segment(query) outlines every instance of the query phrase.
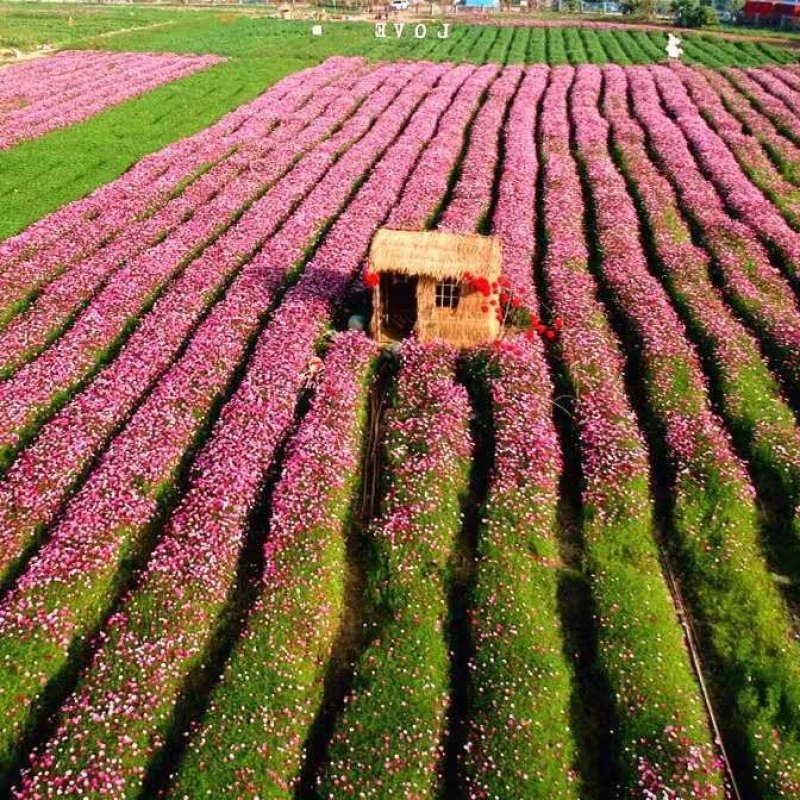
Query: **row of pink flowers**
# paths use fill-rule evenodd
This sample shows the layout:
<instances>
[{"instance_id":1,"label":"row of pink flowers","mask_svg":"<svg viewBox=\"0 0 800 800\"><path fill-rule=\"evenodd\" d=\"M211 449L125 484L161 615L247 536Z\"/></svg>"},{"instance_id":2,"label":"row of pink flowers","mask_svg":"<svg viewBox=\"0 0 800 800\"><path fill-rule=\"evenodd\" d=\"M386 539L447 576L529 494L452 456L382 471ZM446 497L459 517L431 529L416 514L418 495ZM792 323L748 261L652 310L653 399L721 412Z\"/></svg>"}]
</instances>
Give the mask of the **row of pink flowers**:
<instances>
[{"instance_id":1,"label":"row of pink flowers","mask_svg":"<svg viewBox=\"0 0 800 800\"><path fill-rule=\"evenodd\" d=\"M229 184L238 179L246 179L253 164L261 165L282 157L280 150L299 144L313 143L313 136L324 130L324 122L331 119L330 105L342 102L342 90L354 91L353 79L348 76L321 88L310 103L305 102L307 89L298 90L297 111L287 107L283 120L265 136L256 136L247 139L227 158L221 161L157 211L129 225L109 244L78 263L43 288L30 308L14 318L0 336L0 374L12 372L43 349L124 263L133 261L144 251L157 245L198 214Z\"/></svg>"},{"instance_id":2,"label":"row of pink flowers","mask_svg":"<svg viewBox=\"0 0 800 800\"><path fill-rule=\"evenodd\" d=\"M463 66L455 68L469 76L442 118L435 137L422 155L419 163L409 178L399 202L392 211L387 222L388 227L419 229L427 227L437 210L437 206L445 196L449 180L457 164L459 154L466 136L465 115L470 118L477 110L484 92L500 70L494 65L485 65L476 70Z\"/></svg>"},{"instance_id":3,"label":"row of pink flowers","mask_svg":"<svg viewBox=\"0 0 800 800\"><path fill-rule=\"evenodd\" d=\"M80 79L82 73L87 73L97 64L100 56L108 56L112 54L97 52L93 53L94 58L87 58L84 51L64 51L49 58L36 59L18 66L17 70L11 72L12 76L16 75L19 79L26 78L30 83L25 94L26 99L48 97L50 86L61 88ZM21 100L18 82L9 80L5 77L0 82L0 100L9 105L0 106L0 113L6 113L10 109L10 103ZM18 67L25 66L24 70Z\"/></svg>"},{"instance_id":4,"label":"row of pink flowers","mask_svg":"<svg viewBox=\"0 0 800 800\"><path fill-rule=\"evenodd\" d=\"M198 259L197 254L210 245L273 183L290 170L296 158L330 132L342 119L341 110L334 107L326 114L320 115L321 108L311 104L300 108L302 132L296 129L288 140L278 139L264 157L252 162L169 236L124 265L116 271L62 337L36 360L26 365L0 387L0 400L6 411L0 424L0 449L14 450L48 414L58 401L89 377L100 361L124 340L126 332L164 290L170 295L180 294L174 281L188 280L197 270L206 271L208 262L217 262L220 252L226 253L228 266L248 253L260 239L249 236L246 226L239 224L232 228ZM338 105L352 109L354 101L344 93L338 97Z\"/></svg>"},{"instance_id":5,"label":"row of pink flowers","mask_svg":"<svg viewBox=\"0 0 800 800\"><path fill-rule=\"evenodd\" d=\"M420 344L409 339L400 350L400 367L393 390L394 402L386 417L384 443L387 482L379 516L370 531L380 578L366 599L376 621L368 642L356 662L352 688L346 697L329 746L329 761L319 782L321 795L330 798L358 797L370 800L389 797L418 798L433 797L439 778L449 696L450 665L445 632L449 570L461 524L460 495L466 491L471 444L468 426L470 406L465 389L455 382L455 352L443 343Z\"/></svg>"},{"instance_id":6,"label":"row of pink flowers","mask_svg":"<svg viewBox=\"0 0 800 800\"><path fill-rule=\"evenodd\" d=\"M518 67L509 67L492 83L487 96L476 116L473 124L467 156L462 164L458 182L454 188L452 197L440 223L441 229L465 232L474 232L490 210L492 193L499 154L498 141L506 109L515 92L523 71Z\"/></svg>"},{"instance_id":7,"label":"row of pink flowers","mask_svg":"<svg viewBox=\"0 0 800 800\"><path fill-rule=\"evenodd\" d=\"M127 81L133 84L140 82L146 86L151 73L170 72L184 60L188 67L191 57L177 56L177 60L169 58L169 54L159 54L89 51L77 51L71 53L73 64L59 63L64 53L52 56L53 66L58 71L56 75L43 79L27 74L31 61L14 66L11 70L16 92L6 99L0 110L0 119L10 126L11 132L24 120L33 132L50 115L59 116L71 104L80 103L86 98L93 101L112 91L115 83L120 84Z\"/></svg>"},{"instance_id":8,"label":"row of pink flowers","mask_svg":"<svg viewBox=\"0 0 800 800\"><path fill-rule=\"evenodd\" d=\"M683 338L680 326L669 322L674 313L653 281L647 289L647 268L642 254L637 271L633 249L626 245L624 254L612 243L618 232L635 224L636 215L630 202L629 221L619 218L626 192L621 176L611 174L613 167L607 152L594 172L592 165L598 158L591 149L607 147L607 126L595 110L601 83L597 70L585 68L580 75L588 75L585 100L574 113L580 150L586 161L597 208L605 277L641 343L648 407L663 432L673 471L675 552L681 554L682 582L695 614L706 626L706 646L714 655L717 689L733 710L724 720L726 735L737 740L752 780L767 797L794 797L800 789L800 741L797 734L800 691L800 652L784 601L770 573L761 544L753 493L744 469L732 453L723 430L706 409L697 408L704 393L699 369L692 364L693 357L676 352ZM660 110L651 77L640 70L628 70L638 114L648 117L651 104ZM648 86L651 92L637 94L636 84ZM648 314L638 316L645 302ZM610 196L616 183L615 202ZM743 628L742 619L753 623Z\"/></svg>"},{"instance_id":9,"label":"row of pink flowers","mask_svg":"<svg viewBox=\"0 0 800 800\"><path fill-rule=\"evenodd\" d=\"M783 101L769 92L746 70L735 68L730 68L722 72L738 90L763 114L775 124L779 131L796 145L800 146L800 135L796 129L796 115Z\"/></svg>"},{"instance_id":10,"label":"row of pink flowers","mask_svg":"<svg viewBox=\"0 0 800 800\"><path fill-rule=\"evenodd\" d=\"M623 70L609 67L604 70L604 114L610 125L614 147L619 153L627 176L642 207L650 229L650 238L668 289L704 350L709 353L718 372L722 409L733 430L746 440L749 453L757 472L766 466L773 480L781 486L789 503L800 508L800 437L792 410L785 400L779 383L762 358L757 340L727 307L721 293L711 280L711 262L706 252L692 242L690 228L682 216L679 202L672 187L649 158L643 129L630 115L627 105L627 81Z\"/></svg>"},{"instance_id":11,"label":"row of pink flowers","mask_svg":"<svg viewBox=\"0 0 800 800\"><path fill-rule=\"evenodd\" d=\"M800 227L800 190L783 177L755 136L742 130L741 124L727 110L721 98L699 71L675 67L676 71L686 87L698 110L735 157L755 186L761 189L781 211L787 220L795 229Z\"/></svg>"},{"instance_id":12,"label":"row of pink flowers","mask_svg":"<svg viewBox=\"0 0 800 800\"><path fill-rule=\"evenodd\" d=\"M292 264L300 260L314 233L345 200L349 189L402 126L404 120L431 82L423 75L397 102L397 117L386 115L371 128L372 116L393 101L391 92L371 96L360 111L327 145L328 161L353 137L369 129L370 135L343 155L312 192L308 190L325 168L325 160L308 156L276 190L267 195L251 218L251 226L276 220L307 191L309 195L293 217L305 220L292 241L286 240L274 251L269 245L244 270L189 343L187 351L159 383L98 464L53 531L47 543L13 589L0 612L3 622L25 635L3 637L8 646L2 657L14 660L11 649L26 653L33 684L23 681L0 701L12 703L16 712L2 724L4 744L13 746L15 729L26 716L42 683L67 656L67 646L74 636L93 627L112 597L126 552L137 551L158 512L161 496L173 489L176 476L213 405L223 393ZM151 364L166 366L172 353L160 350L160 336L184 326L191 286L175 299L169 316L145 321L137 345L132 343L92 387L62 412L12 470L3 488L11 510L5 547L7 568L29 544L37 529L51 520L81 470L136 398L130 396ZM419 70L413 65L394 79L400 86ZM56 618L50 620L47 609L62 606ZM342 92L343 101L354 104L357 98ZM386 71L378 71L374 79L381 84ZM36 660L30 648L46 655Z\"/></svg>"},{"instance_id":13,"label":"row of pink flowers","mask_svg":"<svg viewBox=\"0 0 800 800\"><path fill-rule=\"evenodd\" d=\"M74 483L114 428L119 425L151 383L165 371L223 278L236 272L242 253L250 250L276 227L304 196L305 200L253 260L245 266L223 300L199 329L187 352L156 389L122 435L129 445L114 444L124 455L127 445L147 459L151 477L161 475L156 483L167 479L190 443L213 400L225 386L237 364L237 357L293 264L299 262L319 226L325 224L343 202L352 183L367 169L383 145L381 136L391 132L384 121L371 128L370 135L336 161L341 149L369 130L374 115L385 109L395 96L390 84L400 87L413 76L414 67L385 83L385 70L378 70L355 87L355 96L342 91L343 113L356 102L361 92L381 87L384 91L373 93L339 132L307 155L291 172L248 211L233 230L208 252L192 281L182 279L145 318L117 358L43 429L32 446L24 451L0 485L2 533L1 575L12 569L34 539L37 531L51 522ZM211 365L205 363L206 355L216 347L230 356L213 361L214 383L208 385L200 378ZM146 455L154 448L167 459L163 468ZM136 476L141 468L128 456L125 462ZM190 397L195 399L180 413L178 404ZM157 443L170 430L170 447ZM181 373L189 384L185 386L175 382ZM102 466L90 477L90 484L104 470ZM165 431L154 421L164 419ZM160 411L160 401L168 404Z\"/></svg>"},{"instance_id":14,"label":"row of pink flowers","mask_svg":"<svg viewBox=\"0 0 800 800\"><path fill-rule=\"evenodd\" d=\"M747 69L747 73L750 78L764 88L765 91L783 101L793 114L800 115L800 92L791 86L792 73L787 70ZM784 73L788 76L785 80L781 77Z\"/></svg>"},{"instance_id":15,"label":"row of pink flowers","mask_svg":"<svg viewBox=\"0 0 800 800\"><path fill-rule=\"evenodd\" d=\"M345 59L329 60L305 80L297 73L284 79L251 103L242 106L202 132L173 144L141 160L117 180L99 188L87 197L73 202L0 244L0 322L49 280L106 245L139 219L153 214L200 171L225 159L244 143L256 139L261 139L277 126L288 110L300 108L314 93L345 72ZM352 71L359 71L359 63L350 61Z\"/></svg>"},{"instance_id":16,"label":"row of pink flowers","mask_svg":"<svg viewBox=\"0 0 800 800\"><path fill-rule=\"evenodd\" d=\"M26 107L36 102L57 102L64 92L85 91L88 84L103 83L110 79L120 80L119 69L125 65L146 67L147 63L169 65L172 61L168 54L156 54L82 50L45 54L49 57L26 61L12 66L0 79L0 115L7 115L19 107ZM133 57L141 55L151 57L136 61ZM167 55L167 59L151 58L158 55ZM178 63L185 58L179 56Z\"/></svg>"},{"instance_id":17,"label":"row of pink flowers","mask_svg":"<svg viewBox=\"0 0 800 800\"><path fill-rule=\"evenodd\" d=\"M628 72L628 83L633 102L634 114L645 130L649 144L666 174L677 190L683 211L700 229L704 243L721 275L723 292L726 298L751 325L779 359L786 380L795 388L800 387L800 313L794 301L791 286L771 263L768 255L749 226L729 216L715 188L702 174L680 129L664 112L651 73L644 69L634 68Z\"/></svg>"},{"instance_id":18,"label":"row of pink flowers","mask_svg":"<svg viewBox=\"0 0 800 800\"><path fill-rule=\"evenodd\" d=\"M720 784L699 694L683 646L682 638L661 572L652 529L647 454L624 387L624 364L618 341L609 327L591 272L583 228L585 215L580 178L571 151L568 100L571 91L580 99L580 86L573 87L574 69L554 68L542 109L541 132L545 192L544 204L547 247L542 268L553 308L564 320L562 356L575 401L584 485L584 536L598 618L599 661L612 689L619 729L620 779L627 793L645 797L684 791L696 781L697 796L712 797ZM631 244L635 255L637 228L635 216L624 223L618 233L632 241L600 250L605 257L625 258ZM651 664L669 664L671 680L665 683ZM683 735L672 741L667 732L679 726ZM620 198L614 199L606 212L613 215ZM584 110L573 107L575 124ZM644 765L653 775L644 779Z\"/></svg>"},{"instance_id":19,"label":"row of pink flowers","mask_svg":"<svg viewBox=\"0 0 800 800\"><path fill-rule=\"evenodd\" d=\"M562 459L552 416L552 387L540 337L521 339L505 342L485 356L492 377L485 388L490 394L495 456L479 539L477 567L470 614L475 652L470 664L468 743L462 756L468 796L475 799L507 794L519 797L577 798L580 785L574 772L575 744L568 716L573 676L564 654L560 616L557 608L559 555L554 533ZM538 105L547 81L548 69L535 67L524 72L502 131L503 161L491 231L500 238L503 250L503 271L511 292L530 308L537 308L532 266L536 248L536 199L538 164L535 136ZM482 156L482 146L470 147L465 164ZM486 137L499 133L489 125Z\"/></svg>"},{"instance_id":20,"label":"row of pink flowers","mask_svg":"<svg viewBox=\"0 0 800 800\"><path fill-rule=\"evenodd\" d=\"M544 28L559 30L565 28L582 28L594 30L624 31L629 30L650 30L662 33L669 29L662 25L650 24L638 22L617 22L605 20L594 20L583 18L570 19L564 17L550 20L534 17L519 16L510 18L494 16L488 17L483 13L473 12L459 13L458 18L462 23L479 24L491 24L491 26Z\"/></svg>"},{"instance_id":21,"label":"row of pink flowers","mask_svg":"<svg viewBox=\"0 0 800 800\"><path fill-rule=\"evenodd\" d=\"M587 404L577 420L584 446L582 463L587 485L587 503L602 510L606 506L603 495L607 490L613 496L622 491L619 504L624 505L624 491L631 476L647 476L647 454L624 390L622 379L624 364L619 345L605 319L603 309L596 297L596 286L588 270L589 253L584 234L584 213L581 185L570 149L570 129L567 114L567 94L572 81L572 69L557 67L552 70L540 122L540 142L544 180L544 226L547 242L543 263L543 274L552 310L563 318L562 353L579 404Z\"/></svg>"},{"instance_id":22,"label":"row of pink flowers","mask_svg":"<svg viewBox=\"0 0 800 800\"><path fill-rule=\"evenodd\" d=\"M789 65L786 67L771 66L767 65L764 69L768 74L787 86L795 92L795 97L800 97L800 75L793 68L794 65Z\"/></svg>"},{"instance_id":23,"label":"row of pink flowers","mask_svg":"<svg viewBox=\"0 0 800 800\"><path fill-rule=\"evenodd\" d=\"M800 180L800 148L789 139L781 135L768 117L758 111L743 94L738 91L722 73L704 68L695 68L696 74L702 75L718 95L726 110L759 141L778 165L785 177L796 186Z\"/></svg>"},{"instance_id":24,"label":"row of pink flowers","mask_svg":"<svg viewBox=\"0 0 800 800\"><path fill-rule=\"evenodd\" d=\"M67 701L57 733L34 759L32 768L17 793L18 797L56 796L61 791L104 792L111 797L123 796L140 785L147 762L160 747L188 672L200 665L219 623L236 576L237 565L250 516L280 444L291 427L304 371L330 319L333 306L339 302L367 253L370 240L401 191L404 180L464 77L448 75L445 67L429 65L423 69L413 91L383 115L394 123L395 132L384 140L384 146L402 132L333 227L294 288L287 295L257 343L241 384L226 405L192 468L188 488L172 514L135 591L126 597L106 628L101 645L75 694Z\"/></svg>"},{"instance_id":25,"label":"row of pink flowers","mask_svg":"<svg viewBox=\"0 0 800 800\"><path fill-rule=\"evenodd\" d=\"M306 737L321 703L328 659L343 621L347 568L346 525L358 483L370 365L375 355L375 345L361 334L342 334L333 343L311 409L291 442L272 501L268 538L264 545L264 576L241 639L237 643L199 729L194 734L170 792L170 797L199 796L209 792L216 797L245 798L291 792L299 773Z\"/></svg>"},{"instance_id":26,"label":"row of pink flowers","mask_svg":"<svg viewBox=\"0 0 800 800\"><path fill-rule=\"evenodd\" d=\"M511 796L521 799L543 797L572 800L581 796L581 785L576 773L576 749L569 709L574 687L572 666L565 654L558 599L561 561L555 533L561 458L560 444L552 420L552 387L542 353L542 340L536 339L505 342L487 355L495 456L479 537L477 568L470 611L474 653L470 663L468 742L461 756L469 799Z\"/></svg>"},{"instance_id":27,"label":"row of pink flowers","mask_svg":"<svg viewBox=\"0 0 800 800\"><path fill-rule=\"evenodd\" d=\"M503 131L504 163L498 187L497 200L491 225L492 233L500 238L503 255L503 274L512 293L529 307L537 310L536 293L533 284L533 260L536 254L537 220L536 196L539 167L535 135L538 105L547 82L549 71L546 67L530 67L525 72ZM544 361L540 353L536 359L544 366Z\"/></svg>"},{"instance_id":28,"label":"row of pink flowers","mask_svg":"<svg viewBox=\"0 0 800 800\"><path fill-rule=\"evenodd\" d=\"M49 64L41 65L35 61L13 66L0 73L0 150L9 148L21 140L37 137L57 128L62 128L88 118L102 110L144 93L158 86L220 63L223 59L214 55L192 56L169 54L125 53L108 53L100 51L83 51L76 53L58 54L48 59Z\"/></svg>"},{"instance_id":29,"label":"row of pink flowers","mask_svg":"<svg viewBox=\"0 0 800 800\"><path fill-rule=\"evenodd\" d=\"M651 72L666 108L672 115L695 153L700 164L729 207L769 246L775 249L780 255L786 271L795 281L800 281L800 234L789 226L778 210L746 176L737 162L734 155L722 139L709 127L674 71L664 67L652 67Z\"/></svg>"}]
</instances>

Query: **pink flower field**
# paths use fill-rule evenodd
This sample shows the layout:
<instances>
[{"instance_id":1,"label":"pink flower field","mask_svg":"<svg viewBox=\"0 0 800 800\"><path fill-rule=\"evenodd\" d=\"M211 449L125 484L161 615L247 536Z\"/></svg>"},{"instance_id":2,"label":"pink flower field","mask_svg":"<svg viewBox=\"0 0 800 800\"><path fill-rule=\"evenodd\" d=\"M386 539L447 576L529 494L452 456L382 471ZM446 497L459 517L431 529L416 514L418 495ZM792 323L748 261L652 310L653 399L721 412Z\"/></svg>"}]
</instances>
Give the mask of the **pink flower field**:
<instances>
[{"instance_id":1,"label":"pink flower field","mask_svg":"<svg viewBox=\"0 0 800 800\"><path fill-rule=\"evenodd\" d=\"M713 69L683 66L478 66L420 61L388 64L338 56L287 77L206 129L144 158L117 179L0 243L0 793L19 800L54 798L268 798L517 800L799 798L800 783L800 67ZM504 258L501 278L463 277L504 326L500 338L463 350L410 337L383 351L349 319L366 314L378 275L367 268L371 242L381 227L496 236ZM76 121L220 59L72 51L0 72L0 148Z\"/></svg>"},{"instance_id":2,"label":"pink flower field","mask_svg":"<svg viewBox=\"0 0 800 800\"><path fill-rule=\"evenodd\" d=\"M88 50L84 51L63 51L54 56L25 62L0 70L0 150L8 149L20 141L39 137L53 130L75 124L111 107L165 84L219 63L224 59L212 55L194 56L140 53L114 53Z\"/></svg>"}]
</instances>

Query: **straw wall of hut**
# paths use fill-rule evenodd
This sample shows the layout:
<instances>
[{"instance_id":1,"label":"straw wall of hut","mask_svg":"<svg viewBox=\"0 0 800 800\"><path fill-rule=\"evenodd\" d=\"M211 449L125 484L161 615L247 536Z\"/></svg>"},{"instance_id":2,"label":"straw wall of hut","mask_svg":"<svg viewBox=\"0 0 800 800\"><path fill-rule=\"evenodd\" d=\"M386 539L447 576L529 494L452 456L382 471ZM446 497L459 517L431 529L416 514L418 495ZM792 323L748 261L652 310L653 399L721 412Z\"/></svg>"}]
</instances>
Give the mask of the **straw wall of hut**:
<instances>
[{"instance_id":1,"label":"straw wall of hut","mask_svg":"<svg viewBox=\"0 0 800 800\"><path fill-rule=\"evenodd\" d=\"M490 282L497 281L501 272L501 255L499 241L492 237L432 231L401 231L382 229L376 235L371 246L369 270L381 277L374 294L374 310L371 329L376 339L383 343L394 341L413 332L422 342L439 337L462 349L497 338L501 330L493 307L488 305L485 296L463 279L466 274L485 278Z\"/></svg>"}]
</instances>

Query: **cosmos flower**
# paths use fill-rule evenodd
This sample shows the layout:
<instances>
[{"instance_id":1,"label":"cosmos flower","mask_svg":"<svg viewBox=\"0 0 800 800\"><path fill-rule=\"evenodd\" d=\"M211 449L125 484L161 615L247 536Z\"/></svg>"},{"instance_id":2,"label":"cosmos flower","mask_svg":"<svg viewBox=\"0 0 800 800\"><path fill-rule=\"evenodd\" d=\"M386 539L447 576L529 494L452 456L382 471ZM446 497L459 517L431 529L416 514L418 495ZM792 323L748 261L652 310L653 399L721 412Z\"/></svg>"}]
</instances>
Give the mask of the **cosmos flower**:
<instances>
[{"instance_id":1,"label":"cosmos flower","mask_svg":"<svg viewBox=\"0 0 800 800\"><path fill-rule=\"evenodd\" d=\"M64 51L48 58L15 65L0 73L0 108L5 108L0 123L0 150L7 149L22 140L41 136L50 131L79 122L107 108L144 93L158 86L220 63L226 59L213 55L194 56L148 53L116 53L88 50L84 51Z\"/></svg>"}]
</instances>

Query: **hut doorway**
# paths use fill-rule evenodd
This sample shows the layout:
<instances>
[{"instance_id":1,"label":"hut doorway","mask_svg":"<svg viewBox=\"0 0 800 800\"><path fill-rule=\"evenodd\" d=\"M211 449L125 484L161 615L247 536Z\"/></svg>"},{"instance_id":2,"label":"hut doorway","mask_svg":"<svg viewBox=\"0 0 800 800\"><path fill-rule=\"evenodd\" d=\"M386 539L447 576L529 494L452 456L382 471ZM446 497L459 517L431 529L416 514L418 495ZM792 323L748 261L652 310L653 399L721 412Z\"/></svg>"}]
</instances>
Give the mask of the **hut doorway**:
<instances>
[{"instance_id":1,"label":"hut doorway","mask_svg":"<svg viewBox=\"0 0 800 800\"><path fill-rule=\"evenodd\" d=\"M417 319L417 292L418 276L394 273L382 273L380 280L380 290L382 301L382 316L381 325L384 333L392 338L403 339L411 335L414 329Z\"/></svg>"}]
</instances>

